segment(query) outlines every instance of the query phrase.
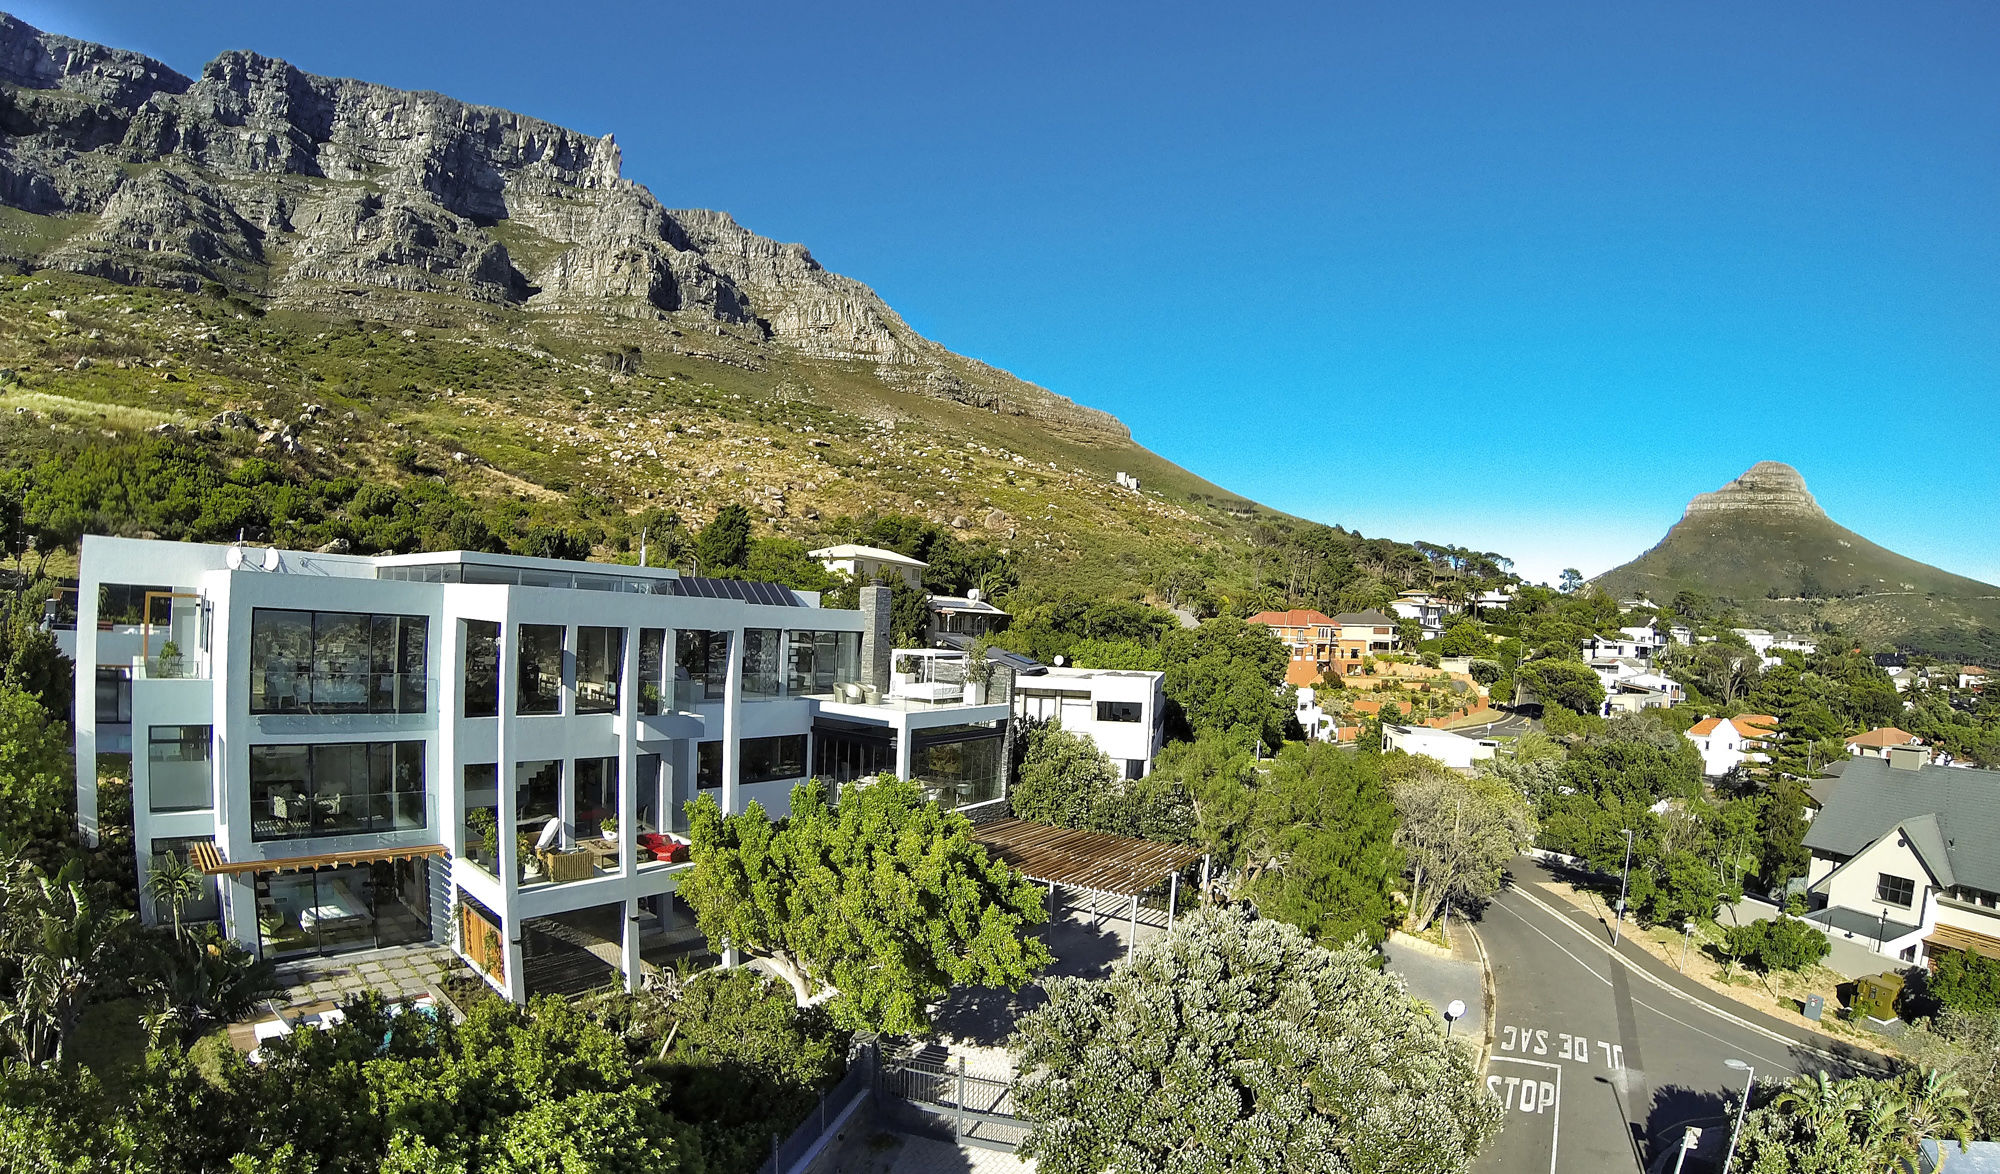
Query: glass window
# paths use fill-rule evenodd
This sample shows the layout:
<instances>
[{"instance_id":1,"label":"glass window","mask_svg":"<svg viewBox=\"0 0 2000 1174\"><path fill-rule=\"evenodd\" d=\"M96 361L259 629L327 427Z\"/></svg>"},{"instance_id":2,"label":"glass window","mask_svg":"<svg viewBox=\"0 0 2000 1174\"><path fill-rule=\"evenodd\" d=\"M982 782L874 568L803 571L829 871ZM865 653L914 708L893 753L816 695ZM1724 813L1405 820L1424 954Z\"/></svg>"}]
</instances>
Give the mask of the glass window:
<instances>
[{"instance_id":1,"label":"glass window","mask_svg":"<svg viewBox=\"0 0 2000 1174\"><path fill-rule=\"evenodd\" d=\"M493 763L466 764L463 770L463 798L460 806L463 822L463 838L466 856L492 874L498 875L499 832L497 779L497 764Z\"/></svg>"},{"instance_id":2,"label":"glass window","mask_svg":"<svg viewBox=\"0 0 2000 1174\"><path fill-rule=\"evenodd\" d=\"M172 589L166 586L103 583L99 586L98 621L100 625L138 625L143 623L163 627L171 622L172 600L166 596ZM149 593L155 597L148 600Z\"/></svg>"},{"instance_id":3,"label":"glass window","mask_svg":"<svg viewBox=\"0 0 2000 1174\"><path fill-rule=\"evenodd\" d=\"M1135 702L1113 701L1098 701L1096 705L1097 721L1104 722L1137 723L1142 721L1142 704Z\"/></svg>"},{"instance_id":4,"label":"glass window","mask_svg":"<svg viewBox=\"0 0 2000 1174\"><path fill-rule=\"evenodd\" d=\"M912 775L923 783L928 797L947 807L960 807L1001 798L1004 766L1002 730L980 726L941 727L913 735Z\"/></svg>"},{"instance_id":5,"label":"glass window","mask_svg":"<svg viewBox=\"0 0 2000 1174\"><path fill-rule=\"evenodd\" d=\"M723 764L722 745L721 741L708 741L697 744L697 787L701 789L710 789L722 787Z\"/></svg>"},{"instance_id":6,"label":"glass window","mask_svg":"<svg viewBox=\"0 0 2000 1174\"><path fill-rule=\"evenodd\" d=\"M212 806L211 745L213 727L206 725L190 726L154 726L149 728L148 767L148 809L156 813L207 809Z\"/></svg>"},{"instance_id":7,"label":"glass window","mask_svg":"<svg viewBox=\"0 0 2000 1174\"><path fill-rule=\"evenodd\" d=\"M744 631L743 668L743 694L746 699L774 697L780 695L782 682L782 632L775 629L753 629Z\"/></svg>"},{"instance_id":8,"label":"glass window","mask_svg":"<svg viewBox=\"0 0 2000 1174\"><path fill-rule=\"evenodd\" d=\"M724 631L682 630L678 633L676 681L688 682L688 697L692 699L719 700L725 696L728 667L729 632Z\"/></svg>"},{"instance_id":9,"label":"glass window","mask_svg":"<svg viewBox=\"0 0 2000 1174\"><path fill-rule=\"evenodd\" d=\"M359 713L420 713L427 709L427 618L418 616L376 615L258 608L253 610L249 662L252 712Z\"/></svg>"},{"instance_id":10,"label":"glass window","mask_svg":"<svg viewBox=\"0 0 2000 1174\"><path fill-rule=\"evenodd\" d=\"M424 743L420 741L254 746L250 748L250 785L253 840L265 841L424 828L427 824Z\"/></svg>"},{"instance_id":11,"label":"glass window","mask_svg":"<svg viewBox=\"0 0 2000 1174\"><path fill-rule=\"evenodd\" d=\"M500 624L496 622L471 620L465 622L464 717L496 717L499 711L499 646Z\"/></svg>"},{"instance_id":12,"label":"glass window","mask_svg":"<svg viewBox=\"0 0 2000 1174\"><path fill-rule=\"evenodd\" d=\"M199 893L181 905L178 919L184 924L216 921L220 919L219 889L215 877L204 877ZM157 864L170 855L184 862L189 861L192 847L197 843L214 843L211 836L154 838L150 846L152 859ZM164 902L155 902L156 919L169 923L174 915Z\"/></svg>"},{"instance_id":13,"label":"glass window","mask_svg":"<svg viewBox=\"0 0 2000 1174\"><path fill-rule=\"evenodd\" d=\"M656 715L672 711L674 702L666 674L665 655L665 629L642 629L639 637L638 656L639 712L644 715Z\"/></svg>"},{"instance_id":14,"label":"glass window","mask_svg":"<svg viewBox=\"0 0 2000 1174\"><path fill-rule=\"evenodd\" d=\"M524 715L552 715L561 713L561 693L563 681L563 655L565 630L561 626L524 624L519 626L517 713Z\"/></svg>"},{"instance_id":15,"label":"glass window","mask_svg":"<svg viewBox=\"0 0 2000 1174\"><path fill-rule=\"evenodd\" d=\"M795 695L830 693L835 683L855 681L858 677L860 633L847 632L810 631L793 631L788 634L788 690Z\"/></svg>"},{"instance_id":16,"label":"glass window","mask_svg":"<svg viewBox=\"0 0 2000 1174\"><path fill-rule=\"evenodd\" d=\"M131 719L131 672L130 668L101 667L96 670L95 704L97 721L100 725L129 723Z\"/></svg>"},{"instance_id":17,"label":"glass window","mask_svg":"<svg viewBox=\"0 0 2000 1174\"><path fill-rule=\"evenodd\" d=\"M517 830L522 834L537 835L548 821L559 817L560 787L563 764L559 761L544 760L518 763L516 767L515 796Z\"/></svg>"},{"instance_id":18,"label":"glass window","mask_svg":"<svg viewBox=\"0 0 2000 1174\"><path fill-rule=\"evenodd\" d=\"M814 726L813 747L814 755L813 776L838 784L865 778L871 779L885 773L893 774L896 767L896 734L892 731L827 722L816 722Z\"/></svg>"},{"instance_id":19,"label":"glass window","mask_svg":"<svg viewBox=\"0 0 2000 1174\"><path fill-rule=\"evenodd\" d=\"M578 759L574 764L574 790L573 803L575 835L581 839L599 835L603 821L608 817L615 817L618 809L617 797L619 760L614 757Z\"/></svg>"},{"instance_id":20,"label":"glass window","mask_svg":"<svg viewBox=\"0 0 2000 1174\"><path fill-rule=\"evenodd\" d=\"M801 734L742 740L739 780L742 785L803 778L806 773L806 735Z\"/></svg>"},{"instance_id":21,"label":"glass window","mask_svg":"<svg viewBox=\"0 0 2000 1174\"><path fill-rule=\"evenodd\" d=\"M1885 904L1908 908L1912 905L1914 897L1914 883L1912 879L1886 874L1878 874L1877 900Z\"/></svg>"},{"instance_id":22,"label":"glass window","mask_svg":"<svg viewBox=\"0 0 2000 1174\"><path fill-rule=\"evenodd\" d=\"M577 634L576 709L577 713L609 713L618 711L620 682L622 675L624 629L611 627L580 627Z\"/></svg>"}]
</instances>

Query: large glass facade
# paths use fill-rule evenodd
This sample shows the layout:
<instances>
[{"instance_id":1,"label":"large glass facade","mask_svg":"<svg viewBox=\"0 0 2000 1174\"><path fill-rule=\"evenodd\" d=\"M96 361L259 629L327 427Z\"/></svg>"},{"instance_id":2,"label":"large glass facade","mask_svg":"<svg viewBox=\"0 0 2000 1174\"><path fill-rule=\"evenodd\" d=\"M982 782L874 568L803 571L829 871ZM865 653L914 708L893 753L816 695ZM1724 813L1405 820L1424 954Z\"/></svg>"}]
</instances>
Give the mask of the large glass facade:
<instances>
[{"instance_id":1,"label":"large glass facade","mask_svg":"<svg viewBox=\"0 0 2000 1174\"><path fill-rule=\"evenodd\" d=\"M423 713L427 707L427 621L426 617L258 608L252 611L250 670L251 711L255 713Z\"/></svg>"},{"instance_id":2,"label":"large glass facade","mask_svg":"<svg viewBox=\"0 0 2000 1174\"><path fill-rule=\"evenodd\" d=\"M131 695L132 681L130 668L100 667L95 672L95 705L96 721L100 726L130 723L132 719Z\"/></svg>"},{"instance_id":3,"label":"large glass facade","mask_svg":"<svg viewBox=\"0 0 2000 1174\"><path fill-rule=\"evenodd\" d=\"M779 629L752 629L744 630L742 693L746 700L762 699L781 695L783 680L783 634Z\"/></svg>"},{"instance_id":4,"label":"large glass facade","mask_svg":"<svg viewBox=\"0 0 2000 1174\"><path fill-rule=\"evenodd\" d=\"M728 669L729 632L682 629L678 632L676 682L685 682L689 699L720 700L725 694Z\"/></svg>"},{"instance_id":5,"label":"large glass facade","mask_svg":"<svg viewBox=\"0 0 2000 1174\"><path fill-rule=\"evenodd\" d=\"M524 624L519 626L517 702L517 713L523 715L552 715L561 713L561 696L563 681L563 657L565 630L562 626Z\"/></svg>"},{"instance_id":6,"label":"large glass facade","mask_svg":"<svg viewBox=\"0 0 2000 1174\"><path fill-rule=\"evenodd\" d=\"M788 633L787 668L788 689L793 695L830 693L836 683L858 680L860 633L796 630Z\"/></svg>"},{"instance_id":7,"label":"large glass facade","mask_svg":"<svg viewBox=\"0 0 2000 1174\"><path fill-rule=\"evenodd\" d=\"M499 650L500 624L496 622L469 620L464 623L465 651L463 715L468 718L499 716Z\"/></svg>"},{"instance_id":8,"label":"large glass facade","mask_svg":"<svg viewBox=\"0 0 2000 1174\"><path fill-rule=\"evenodd\" d=\"M665 659L666 632L662 629L642 629L639 636L638 655L639 714L654 715L671 712L674 706L674 698L671 689L672 678L667 674Z\"/></svg>"},{"instance_id":9,"label":"large glass facade","mask_svg":"<svg viewBox=\"0 0 2000 1174\"><path fill-rule=\"evenodd\" d=\"M423 859L323 868L298 872L258 874L256 888L259 928L264 957L271 960L354 951L422 941L430 939L428 870Z\"/></svg>"},{"instance_id":10,"label":"large glass facade","mask_svg":"<svg viewBox=\"0 0 2000 1174\"><path fill-rule=\"evenodd\" d=\"M562 762L558 760L542 760L517 763L515 769L515 801L517 829L519 833L538 837L544 825L560 817L560 790L562 775Z\"/></svg>"},{"instance_id":11,"label":"large glass facade","mask_svg":"<svg viewBox=\"0 0 2000 1174\"><path fill-rule=\"evenodd\" d=\"M427 824L424 748L422 741L252 746L249 751L252 839L264 841L417 829Z\"/></svg>"},{"instance_id":12,"label":"large glass facade","mask_svg":"<svg viewBox=\"0 0 2000 1174\"><path fill-rule=\"evenodd\" d=\"M947 807L961 807L1001 798L1004 776L1003 731L994 727L967 725L921 731L913 734L911 775L922 783L929 798Z\"/></svg>"},{"instance_id":13,"label":"large glass facade","mask_svg":"<svg viewBox=\"0 0 2000 1174\"><path fill-rule=\"evenodd\" d=\"M99 588L98 624L127 625L149 624L156 627L170 624L172 616L172 600L168 596L172 589L166 586L102 583Z\"/></svg>"},{"instance_id":14,"label":"large glass facade","mask_svg":"<svg viewBox=\"0 0 2000 1174\"><path fill-rule=\"evenodd\" d=\"M895 732L880 728L823 720L814 723L813 739L814 747L813 776L836 784L862 779L872 779L884 773L893 774L896 768L897 747Z\"/></svg>"},{"instance_id":15,"label":"large glass facade","mask_svg":"<svg viewBox=\"0 0 2000 1174\"><path fill-rule=\"evenodd\" d=\"M208 809L213 803L211 763L212 726L149 726L148 751L148 803L150 812L161 813Z\"/></svg>"},{"instance_id":16,"label":"large glass facade","mask_svg":"<svg viewBox=\"0 0 2000 1174\"><path fill-rule=\"evenodd\" d=\"M577 630L576 679L576 712L581 713L609 713L618 711L620 686L623 668L623 648L624 632L622 628L584 626Z\"/></svg>"},{"instance_id":17,"label":"large glass facade","mask_svg":"<svg viewBox=\"0 0 2000 1174\"><path fill-rule=\"evenodd\" d=\"M722 786L723 776L723 764L722 743L718 741L706 741L697 744L696 782L699 789L714 789Z\"/></svg>"}]
</instances>

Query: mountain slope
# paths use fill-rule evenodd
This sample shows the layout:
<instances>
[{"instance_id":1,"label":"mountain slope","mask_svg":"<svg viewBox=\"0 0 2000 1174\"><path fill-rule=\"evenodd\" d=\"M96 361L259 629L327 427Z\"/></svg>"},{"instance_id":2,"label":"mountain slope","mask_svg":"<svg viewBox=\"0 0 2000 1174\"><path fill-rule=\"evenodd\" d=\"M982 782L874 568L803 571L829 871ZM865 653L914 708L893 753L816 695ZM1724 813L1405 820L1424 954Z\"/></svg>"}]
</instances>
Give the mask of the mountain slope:
<instances>
[{"instance_id":1,"label":"mountain slope","mask_svg":"<svg viewBox=\"0 0 2000 1174\"><path fill-rule=\"evenodd\" d=\"M1593 580L1620 598L1641 593L1665 604L1678 590L1693 589L1734 604L1749 616L1768 624L1809 630L1822 621L1867 640L1958 659L1991 660L2000 656L2000 588L1924 564L1888 550L1831 521L1808 491L1799 472L1787 465L1767 460L1716 492L1698 495L1660 543L1636 559Z\"/></svg>"},{"instance_id":2,"label":"mountain slope","mask_svg":"<svg viewBox=\"0 0 2000 1174\"><path fill-rule=\"evenodd\" d=\"M1287 521L1138 447L1119 421L922 339L866 286L823 269L805 248L753 235L721 212L668 209L645 188L621 178L617 144L502 110L307 73L256 53L226 52L191 78L144 56L47 34L0 14L0 262L15 269L0 305L0 403L11 408L10 445L56 430L177 427L201 437L203 421L226 409L293 426L300 438L268 440L315 473L405 478L414 465L473 493L509 494L531 504L586 493L620 511L671 506L697 522L728 501L747 501L772 530L809 538L821 516L904 510L1014 548L1024 559L1099 585L1143 583L1174 564L1229 568L1256 521ZM1141 478L1140 494L1113 482L1121 470Z\"/></svg>"}]
</instances>

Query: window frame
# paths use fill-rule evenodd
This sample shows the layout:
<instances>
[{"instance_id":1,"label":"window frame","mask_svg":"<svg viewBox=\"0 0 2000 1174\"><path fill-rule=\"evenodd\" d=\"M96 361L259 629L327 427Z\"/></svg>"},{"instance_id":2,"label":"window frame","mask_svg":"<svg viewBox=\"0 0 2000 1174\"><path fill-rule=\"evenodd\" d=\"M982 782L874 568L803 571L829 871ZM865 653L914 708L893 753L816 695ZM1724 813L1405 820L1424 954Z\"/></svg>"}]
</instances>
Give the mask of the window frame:
<instances>
[{"instance_id":1,"label":"window frame","mask_svg":"<svg viewBox=\"0 0 2000 1174\"><path fill-rule=\"evenodd\" d=\"M1875 894L1876 901L1881 904L1907 909L1913 908L1917 883L1912 879L1880 871ZM1888 894L1901 891L1906 895L1900 901Z\"/></svg>"}]
</instances>

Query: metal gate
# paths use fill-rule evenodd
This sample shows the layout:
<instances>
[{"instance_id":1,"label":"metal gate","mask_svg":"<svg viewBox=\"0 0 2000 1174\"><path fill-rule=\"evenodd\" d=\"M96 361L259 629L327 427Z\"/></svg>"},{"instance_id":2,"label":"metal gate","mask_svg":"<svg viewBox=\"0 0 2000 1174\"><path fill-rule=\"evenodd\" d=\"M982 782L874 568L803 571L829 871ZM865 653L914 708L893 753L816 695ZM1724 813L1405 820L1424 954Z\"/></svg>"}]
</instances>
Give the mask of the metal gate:
<instances>
[{"instance_id":1,"label":"metal gate","mask_svg":"<svg viewBox=\"0 0 2000 1174\"><path fill-rule=\"evenodd\" d=\"M878 1085L886 1108L895 1105L906 1106L905 1120L930 1132L947 1133L957 1142L1011 1152L1025 1139L1030 1126L1015 1114L1012 1093L1012 1073L983 1070L936 1047L899 1055L883 1052Z\"/></svg>"}]
</instances>

